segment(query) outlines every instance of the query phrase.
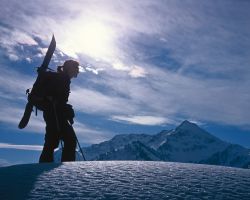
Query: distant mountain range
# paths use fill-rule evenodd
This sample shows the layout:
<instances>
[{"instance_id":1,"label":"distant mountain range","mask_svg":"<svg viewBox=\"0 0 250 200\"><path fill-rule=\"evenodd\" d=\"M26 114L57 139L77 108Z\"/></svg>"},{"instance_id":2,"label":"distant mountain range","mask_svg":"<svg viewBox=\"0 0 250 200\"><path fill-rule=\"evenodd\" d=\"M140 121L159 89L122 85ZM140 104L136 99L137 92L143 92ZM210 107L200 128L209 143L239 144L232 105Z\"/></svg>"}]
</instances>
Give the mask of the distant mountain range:
<instances>
[{"instance_id":1,"label":"distant mountain range","mask_svg":"<svg viewBox=\"0 0 250 200\"><path fill-rule=\"evenodd\" d=\"M159 161L165 161L208 164L228 166L246 168L250 168L250 149L247 149L239 145L227 143L212 135L195 124L188 121L183 121L178 127L173 130L165 130L155 135L137 134L117 135L110 140L83 148L87 160L136 160Z\"/></svg>"}]
</instances>

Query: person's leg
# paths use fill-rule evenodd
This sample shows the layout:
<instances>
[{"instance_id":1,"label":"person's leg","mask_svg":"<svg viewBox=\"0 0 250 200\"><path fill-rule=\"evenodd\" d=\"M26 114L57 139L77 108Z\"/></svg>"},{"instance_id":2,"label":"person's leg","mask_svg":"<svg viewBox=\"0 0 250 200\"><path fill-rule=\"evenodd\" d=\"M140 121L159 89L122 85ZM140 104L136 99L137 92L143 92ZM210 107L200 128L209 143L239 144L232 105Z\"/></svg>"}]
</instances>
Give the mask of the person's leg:
<instances>
[{"instance_id":1,"label":"person's leg","mask_svg":"<svg viewBox=\"0 0 250 200\"><path fill-rule=\"evenodd\" d=\"M61 160L62 162L69 161L75 161L75 156L76 142L75 133L73 127L66 122L63 128L63 136L64 146L62 154L62 158Z\"/></svg>"},{"instance_id":2,"label":"person's leg","mask_svg":"<svg viewBox=\"0 0 250 200\"><path fill-rule=\"evenodd\" d=\"M56 145L55 144L57 141L56 142L54 138L52 138L46 137L48 135L45 135L45 140L44 146L41 154L39 159L39 163L49 162L53 162L54 160L54 150Z\"/></svg>"},{"instance_id":3,"label":"person's leg","mask_svg":"<svg viewBox=\"0 0 250 200\"><path fill-rule=\"evenodd\" d=\"M54 149L58 147L59 143L59 139L58 137L54 137L53 132L47 132L46 130L45 141L44 146L42 152L40 156L39 163L48 162L53 162L54 160Z\"/></svg>"},{"instance_id":4,"label":"person's leg","mask_svg":"<svg viewBox=\"0 0 250 200\"><path fill-rule=\"evenodd\" d=\"M54 117L52 112L44 112L44 119L46 123L46 128L45 141L44 146L42 152L40 156L39 163L49 162L53 162L54 160L54 149L58 147L59 143L59 137L57 131L57 126L56 128Z\"/></svg>"}]
</instances>

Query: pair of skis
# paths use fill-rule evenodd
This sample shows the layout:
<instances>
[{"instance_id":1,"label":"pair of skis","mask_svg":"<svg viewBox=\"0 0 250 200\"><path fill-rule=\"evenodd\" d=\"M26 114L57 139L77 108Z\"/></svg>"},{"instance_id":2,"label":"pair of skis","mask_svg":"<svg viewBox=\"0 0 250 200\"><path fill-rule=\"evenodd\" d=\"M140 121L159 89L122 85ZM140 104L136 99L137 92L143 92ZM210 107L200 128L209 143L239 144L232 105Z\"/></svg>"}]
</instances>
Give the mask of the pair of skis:
<instances>
[{"instance_id":1,"label":"pair of skis","mask_svg":"<svg viewBox=\"0 0 250 200\"><path fill-rule=\"evenodd\" d=\"M48 66L52 57L56 47L56 43L54 35L53 35L48 49L46 53L45 57L41 66L37 68L38 75L37 80L41 72L45 72L48 68ZM27 125L29 121L31 114L33 110L33 106L31 102L29 101L29 97L27 102L23 116L20 122L19 123L18 127L21 129L25 128Z\"/></svg>"}]
</instances>

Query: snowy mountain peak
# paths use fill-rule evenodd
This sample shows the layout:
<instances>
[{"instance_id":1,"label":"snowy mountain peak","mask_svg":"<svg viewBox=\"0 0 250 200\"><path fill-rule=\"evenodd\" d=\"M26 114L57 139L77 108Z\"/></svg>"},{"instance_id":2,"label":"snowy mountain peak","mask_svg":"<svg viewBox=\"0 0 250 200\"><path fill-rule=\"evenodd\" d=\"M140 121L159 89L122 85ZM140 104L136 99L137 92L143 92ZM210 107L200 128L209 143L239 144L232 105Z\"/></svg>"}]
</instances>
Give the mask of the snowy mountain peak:
<instances>
[{"instance_id":1,"label":"snowy mountain peak","mask_svg":"<svg viewBox=\"0 0 250 200\"><path fill-rule=\"evenodd\" d=\"M129 134L117 135L110 140L84 148L83 151L86 155L87 160L156 160L180 162L199 163L205 163L223 165L241 167L247 167L250 163L250 157L247 150L245 148L234 145L228 148L230 144L221 140L195 124L185 120L175 129L162 131L155 135L139 134Z\"/></svg>"},{"instance_id":2,"label":"snowy mountain peak","mask_svg":"<svg viewBox=\"0 0 250 200\"><path fill-rule=\"evenodd\" d=\"M191 130L199 129L201 128L194 123L192 123L187 120L183 121L176 129L180 129Z\"/></svg>"},{"instance_id":3,"label":"snowy mountain peak","mask_svg":"<svg viewBox=\"0 0 250 200\"><path fill-rule=\"evenodd\" d=\"M189 137L194 137L208 139L212 140L221 141L220 139L207 132L207 131L203 129L194 123L192 123L187 120L185 120L175 129L174 134L183 135L189 135Z\"/></svg>"}]
</instances>

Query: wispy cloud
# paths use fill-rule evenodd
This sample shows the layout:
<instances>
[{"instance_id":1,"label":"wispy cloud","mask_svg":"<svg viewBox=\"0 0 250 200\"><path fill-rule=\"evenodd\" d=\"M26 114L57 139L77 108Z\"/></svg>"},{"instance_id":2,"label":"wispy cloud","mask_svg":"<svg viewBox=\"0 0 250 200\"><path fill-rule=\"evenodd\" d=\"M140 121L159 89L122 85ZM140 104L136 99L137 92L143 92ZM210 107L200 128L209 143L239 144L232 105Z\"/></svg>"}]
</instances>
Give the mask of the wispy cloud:
<instances>
[{"instance_id":1,"label":"wispy cloud","mask_svg":"<svg viewBox=\"0 0 250 200\"><path fill-rule=\"evenodd\" d=\"M24 111L24 108L13 107L13 105L11 106L6 106L6 101L3 105L7 107L0 107L1 108L0 115L0 122L2 123L11 130L15 130L19 132L21 130L18 130L18 124L20 121ZM44 123L42 118L41 117L41 112L39 116L35 116L34 113L33 113L27 126L25 129L26 132L37 133L44 133L45 131L45 123Z\"/></svg>"},{"instance_id":2,"label":"wispy cloud","mask_svg":"<svg viewBox=\"0 0 250 200\"><path fill-rule=\"evenodd\" d=\"M172 121L167 119L168 118L153 116L112 116L112 118L111 119L115 121L120 121L134 124L145 125L165 125L170 122L171 122L172 125Z\"/></svg>"},{"instance_id":3,"label":"wispy cloud","mask_svg":"<svg viewBox=\"0 0 250 200\"><path fill-rule=\"evenodd\" d=\"M5 66L2 64L0 64L1 69L0 78L0 97L1 99L5 99L9 100L7 102L8 104L12 102L22 101L22 102L26 99L25 93L26 89L31 88L33 84L35 77L32 77L26 74L21 74L21 73L14 70L12 66Z\"/></svg>"},{"instance_id":4,"label":"wispy cloud","mask_svg":"<svg viewBox=\"0 0 250 200\"><path fill-rule=\"evenodd\" d=\"M136 66L133 66L129 73L130 76L136 78L140 77L144 77L148 74L147 73L143 67L138 66L134 65Z\"/></svg>"},{"instance_id":5,"label":"wispy cloud","mask_svg":"<svg viewBox=\"0 0 250 200\"><path fill-rule=\"evenodd\" d=\"M43 146L39 145L20 145L14 144L4 143L0 143L0 148L9 149L25 150L40 151L42 150Z\"/></svg>"},{"instance_id":6,"label":"wispy cloud","mask_svg":"<svg viewBox=\"0 0 250 200\"><path fill-rule=\"evenodd\" d=\"M70 98L70 102L73 104L76 109L82 112L89 113L96 113L101 114L125 112L130 112L134 110L134 106L129 104L129 101L120 97L116 96L111 96L109 95L93 89L89 89L77 87L73 90L72 90ZM126 108L126 110L123 109Z\"/></svg>"},{"instance_id":7,"label":"wispy cloud","mask_svg":"<svg viewBox=\"0 0 250 200\"><path fill-rule=\"evenodd\" d=\"M97 144L104 141L111 139L116 133L109 132L105 130L101 129L96 129L92 127L89 127L89 126L79 122L80 121L76 121L74 124L74 126L77 137L79 137L81 142L83 143L90 144Z\"/></svg>"},{"instance_id":8,"label":"wispy cloud","mask_svg":"<svg viewBox=\"0 0 250 200\"><path fill-rule=\"evenodd\" d=\"M141 113L154 117L156 113L167 118L172 118L175 122L181 114L185 118L192 118L198 120L210 121L240 125L249 124L249 113L244 110L249 107L250 95L247 88L235 81L218 79L206 80L197 79L159 69L149 65L146 70L150 73L150 79L137 80L129 79L121 75L118 79L112 75L104 76L99 80L99 84L109 88L114 96L92 90L81 89L73 90L72 95L73 104L76 105L76 108L84 112L89 112L100 113L108 115L112 114L124 116L129 115L136 116ZM232 90L234 94L232 97ZM244 83L247 85L250 83Z\"/></svg>"},{"instance_id":9,"label":"wispy cloud","mask_svg":"<svg viewBox=\"0 0 250 200\"><path fill-rule=\"evenodd\" d=\"M99 71L103 71L105 69L101 68L96 68L98 69L91 67L87 66L85 70L88 71L89 71L97 75L99 74Z\"/></svg>"},{"instance_id":10,"label":"wispy cloud","mask_svg":"<svg viewBox=\"0 0 250 200\"><path fill-rule=\"evenodd\" d=\"M16 48L17 46L26 45L37 45L37 43L29 33L27 33L21 30L17 29L11 29L4 27L0 26L0 32L1 36L0 41L0 46L6 51L6 55L8 56L10 60L14 61L18 61L19 59L23 59L21 54L20 53Z\"/></svg>"}]
</instances>

